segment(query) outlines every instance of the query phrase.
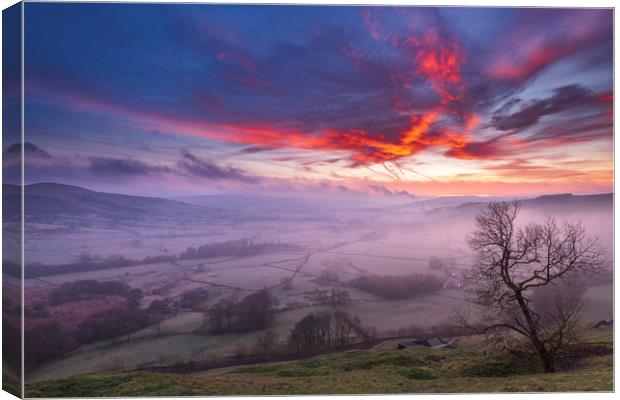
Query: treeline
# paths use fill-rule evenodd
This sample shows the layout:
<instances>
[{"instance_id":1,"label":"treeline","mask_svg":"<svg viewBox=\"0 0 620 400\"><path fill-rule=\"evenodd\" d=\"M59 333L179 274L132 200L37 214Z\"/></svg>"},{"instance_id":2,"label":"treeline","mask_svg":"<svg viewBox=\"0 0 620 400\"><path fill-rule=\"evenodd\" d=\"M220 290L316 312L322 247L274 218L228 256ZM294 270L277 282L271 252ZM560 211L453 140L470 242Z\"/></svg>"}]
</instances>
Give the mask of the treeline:
<instances>
[{"instance_id":1,"label":"treeline","mask_svg":"<svg viewBox=\"0 0 620 400\"><path fill-rule=\"evenodd\" d=\"M278 301L267 289L262 291L250 294L239 301L235 295L221 300L212 307L208 313L211 330L213 333L242 332L247 332L259 330L267 328L272 324Z\"/></svg>"},{"instance_id":2,"label":"treeline","mask_svg":"<svg viewBox=\"0 0 620 400\"><path fill-rule=\"evenodd\" d=\"M307 315L298 322L296 324L290 333L288 341L290 347L294 349L298 354L318 352L325 349L343 347L358 340L367 340L372 334L369 330L363 327L359 318L341 311L327 312L311 313Z\"/></svg>"},{"instance_id":3,"label":"treeline","mask_svg":"<svg viewBox=\"0 0 620 400\"><path fill-rule=\"evenodd\" d=\"M442 288L443 282L440 278L432 274L412 274L410 275L365 275L354 279L349 282L351 286L389 300L406 299L425 294L433 293Z\"/></svg>"},{"instance_id":4,"label":"treeline","mask_svg":"<svg viewBox=\"0 0 620 400\"><path fill-rule=\"evenodd\" d=\"M24 275L26 279L77 272L93 271L97 270L118 268L131 266L133 265L146 263L145 260L132 260L119 255L111 255L107 257L92 256L88 254L82 254L75 262L66 264L59 264L47 265L36 263L26 265L24 271Z\"/></svg>"},{"instance_id":5,"label":"treeline","mask_svg":"<svg viewBox=\"0 0 620 400\"><path fill-rule=\"evenodd\" d=\"M37 263L28 264L23 272L26 279L60 274L118 268L132 266L174 261L179 260L210 258L226 256L248 256L277 251L296 251L302 249L299 245L282 242L265 242L257 243L247 239L240 239L209 244L197 247L189 247L178 255L168 255L148 256L142 259L130 259L120 255L110 255L106 257L83 254L74 262L66 264L54 264L48 265ZM21 277L21 269L19 265L6 259L3 263L3 272L14 277Z\"/></svg>"},{"instance_id":6,"label":"treeline","mask_svg":"<svg viewBox=\"0 0 620 400\"><path fill-rule=\"evenodd\" d=\"M281 242L265 242L257 243L248 239L241 239L209 244L197 247L190 247L179 255L179 259L189 259L210 258L228 256L248 256L277 251L297 251L302 248L296 244Z\"/></svg>"},{"instance_id":7,"label":"treeline","mask_svg":"<svg viewBox=\"0 0 620 400\"><path fill-rule=\"evenodd\" d=\"M116 296L127 297L132 289L127 285L121 282L113 281L79 280L74 282L64 283L59 287L53 290L49 296L50 302L55 305L61 304L65 302L90 299L96 296Z\"/></svg>"}]
</instances>

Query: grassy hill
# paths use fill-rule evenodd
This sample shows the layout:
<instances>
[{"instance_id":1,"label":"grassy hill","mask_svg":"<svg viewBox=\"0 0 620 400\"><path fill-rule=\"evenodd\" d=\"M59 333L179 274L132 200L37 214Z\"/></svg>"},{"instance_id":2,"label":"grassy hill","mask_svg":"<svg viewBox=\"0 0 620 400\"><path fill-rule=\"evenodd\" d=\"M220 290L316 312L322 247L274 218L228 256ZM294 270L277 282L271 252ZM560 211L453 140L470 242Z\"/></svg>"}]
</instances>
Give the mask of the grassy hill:
<instances>
[{"instance_id":1,"label":"grassy hill","mask_svg":"<svg viewBox=\"0 0 620 400\"><path fill-rule=\"evenodd\" d=\"M75 186L53 183L38 183L25 186L25 195L26 213L28 217L37 220L43 218L57 218L65 216L78 217L84 217L88 216L107 219L122 220L127 219L132 220L148 218L194 218L198 215L211 212L210 208L184 203L179 201L153 197L135 196L111 193L98 192ZM21 204L21 192L18 185L3 184L3 199L8 206L5 211L10 215L18 215Z\"/></svg>"},{"instance_id":2,"label":"grassy hill","mask_svg":"<svg viewBox=\"0 0 620 400\"><path fill-rule=\"evenodd\" d=\"M553 374L542 374L536 364L515 360L505 355L482 350L414 348L403 350L386 350L390 345L381 345L374 349L344 352L284 363L261 364L186 374L166 374L146 372L120 372L79 375L67 379L37 382L26 386L26 397L60 397L212 395L356 394L417 393L530 392L553 391L613 391L612 334L610 328L591 332L581 345L574 347L560 364L560 371Z\"/></svg>"}]
</instances>

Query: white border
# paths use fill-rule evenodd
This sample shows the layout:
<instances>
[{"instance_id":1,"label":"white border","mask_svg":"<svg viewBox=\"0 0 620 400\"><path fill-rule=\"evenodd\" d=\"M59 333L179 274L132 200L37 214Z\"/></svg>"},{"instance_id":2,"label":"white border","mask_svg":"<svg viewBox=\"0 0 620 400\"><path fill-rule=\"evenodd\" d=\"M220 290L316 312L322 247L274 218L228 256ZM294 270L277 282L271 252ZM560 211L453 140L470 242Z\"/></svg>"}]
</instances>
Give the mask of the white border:
<instances>
[{"instance_id":1,"label":"white border","mask_svg":"<svg viewBox=\"0 0 620 400\"><path fill-rule=\"evenodd\" d=\"M565 0L546 0L532 1L504 0L500 2L496 0L457 1L453 0L415 0L411 1L395 0L354 1L348 0L320 0L308 1L300 0L278 1L271 0L231 1L220 2L214 1L186 1L164 0L150 0L148 1L129 1L135 3L197 3L214 4L218 3L233 4L302 4L325 5L370 5L389 6L393 5L410 6L455 6L478 7L546 7L569 8L613 8L615 4L609 0L591 0L587 1ZM538 399L543 398L568 400L581 399L586 396L590 399L602 399L615 398L617 394L601 393L568 393L546 394L514 394L477 394L465 395L461 394L447 395L461 399ZM24 53L23 48L24 26L23 3L22 5L22 153L23 155L24 132L23 133L24 113L23 95L24 89ZM437 398L438 395L377 395L373 398L382 399L407 398L423 400ZM617 80L615 80L616 72L615 54L618 54L618 41L617 32L614 25L614 93L619 93ZM614 256L617 252L619 245L615 232L620 228L620 223L614 218ZM17 2L12 0L0 0L1 9L7 8ZM0 400L9 399L15 399L12 395L0 391ZM329 396L330 398L345 399L353 399L361 396ZM24 240L23 229L24 217L22 212L22 261L24 257L23 250ZM617 122L616 105L616 98L614 95L614 128ZM618 309L618 298L614 297L614 314ZM614 140L614 154L618 151L620 144ZM253 396L252 399L269 399L271 396ZM308 399L319 399L326 396L302 396ZM614 367L614 387L617 388L617 375ZM617 343L618 331L614 329L614 342ZM614 273L614 295L618 277ZM225 399L245 399L248 397L225 397ZM617 365L617 353L614 351L614 366ZM124 3L120 0L109 0L108 2ZM614 195L614 216L617 209ZM23 163L22 157L22 183L24 178ZM86 2L77 0L70 0L64 2ZM24 295L22 278L22 305ZM614 186L615 188L616 177L614 172ZM615 172L615 156L614 158L614 170ZM23 206L23 192L22 194L22 208ZM181 399L188 397L174 397ZM39 2L39 0L30 1Z\"/></svg>"}]
</instances>

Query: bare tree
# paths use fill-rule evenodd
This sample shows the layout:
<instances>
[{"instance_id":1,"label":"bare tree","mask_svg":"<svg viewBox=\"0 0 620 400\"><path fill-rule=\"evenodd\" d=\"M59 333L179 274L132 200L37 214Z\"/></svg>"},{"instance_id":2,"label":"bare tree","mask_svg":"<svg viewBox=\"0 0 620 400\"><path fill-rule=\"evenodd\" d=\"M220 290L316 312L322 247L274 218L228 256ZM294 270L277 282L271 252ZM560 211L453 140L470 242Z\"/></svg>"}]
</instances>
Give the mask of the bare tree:
<instances>
[{"instance_id":1,"label":"bare tree","mask_svg":"<svg viewBox=\"0 0 620 400\"><path fill-rule=\"evenodd\" d=\"M549 217L542 223L532 223L517 227L516 221L520 208L520 203L492 202L476 217L476 229L468 236L468 243L474 254L474 262L467 274L472 286L469 291L472 302L482 307L490 323L484 329L485 333L493 332L501 338L506 339L502 332L511 331L523 336L538 356L545 372L554 372L557 353L572 340L581 304L580 293L575 290L559 289L578 274L594 273L602 268L603 260L595 239L591 240L586 237L584 227L579 223L559 223Z\"/></svg>"},{"instance_id":2,"label":"bare tree","mask_svg":"<svg viewBox=\"0 0 620 400\"><path fill-rule=\"evenodd\" d=\"M277 333L273 329L269 329L265 331L258 334L256 338L255 346L256 350L264 354L268 354L274 347L277 343L278 337Z\"/></svg>"}]
</instances>

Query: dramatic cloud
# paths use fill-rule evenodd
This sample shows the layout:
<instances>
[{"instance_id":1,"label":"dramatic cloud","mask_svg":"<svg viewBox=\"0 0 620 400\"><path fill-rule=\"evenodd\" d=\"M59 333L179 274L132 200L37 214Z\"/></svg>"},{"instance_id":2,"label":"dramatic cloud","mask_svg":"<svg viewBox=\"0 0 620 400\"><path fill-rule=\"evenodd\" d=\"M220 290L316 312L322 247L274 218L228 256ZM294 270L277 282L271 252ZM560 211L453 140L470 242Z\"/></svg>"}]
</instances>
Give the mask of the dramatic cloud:
<instances>
[{"instance_id":1,"label":"dramatic cloud","mask_svg":"<svg viewBox=\"0 0 620 400\"><path fill-rule=\"evenodd\" d=\"M608 45L611 41L609 30L613 23L610 15L603 10L593 10L587 13L569 9L559 10L547 9L537 13L526 12L518 19L515 27L499 37L496 41L496 46L491 53L491 61L487 68L487 73L491 78L516 82L523 82L533 77L545 69L564 59L573 57L580 53Z\"/></svg>"},{"instance_id":2,"label":"dramatic cloud","mask_svg":"<svg viewBox=\"0 0 620 400\"><path fill-rule=\"evenodd\" d=\"M449 150L446 154L447 156L462 159L490 159L497 158L506 154L501 145L499 145L500 138L498 138L486 141L474 142L468 143L461 147Z\"/></svg>"},{"instance_id":3,"label":"dramatic cloud","mask_svg":"<svg viewBox=\"0 0 620 400\"><path fill-rule=\"evenodd\" d=\"M501 108L499 112L494 114L491 120L491 125L497 129L503 131L526 128L536 124L543 116L555 114L571 109L581 109L609 107L610 103L605 96L605 94L595 93L580 85L574 84L555 89L551 97L544 99L539 99L526 102L520 99L513 99L508 102ZM516 105L519 110L512 112Z\"/></svg>"},{"instance_id":4,"label":"dramatic cloud","mask_svg":"<svg viewBox=\"0 0 620 400\"><path fill-rule=\"evenodd\" d=\"M258 181L257 177L247 175L242 170L231 167L222 167L207 159L201 159L186 150L181 153L182 158L178 163L179 168L184 171L198 177L213 180L235 180L248 183L254 183Z\"/></svg>"},{"instance_id":5,"label":"dramatic cloud","mask_svg":"<svg viewBox=\"0 0 620 400\"><path fill-rule=\"evenodd\" d=\"M523 9L342 7L172 6L122 4L101 6L107 10L101 14L82 4L63 5L63 13L54 11L58 5L38 3L28 8L27 36L36 37L26 48L27 129L37 143L49 143L50 137L66 137L79 154L80 145L91 173L156 179L159 175L189 175L215 181L256 182L256 176L292 179L302 175L345 180L345 186L357 178L434 181L480 161L511 160L514 156L575 151L566 146L612 139L612 72L613 14L608 10L582 9ZM106 133L122 143L149 143L149 153L124 153L110 160L108 147L96 147ZM435 167L404 174L405 168L420 160L431 161ZM178 153L192 145L209 147L211 159L202 159L198 151ZM79 36L68 21L81 20ZM220 154L231 166L221 166ZM114 27L102 33L101 24Z\"/></svg>"}]
</instances>

